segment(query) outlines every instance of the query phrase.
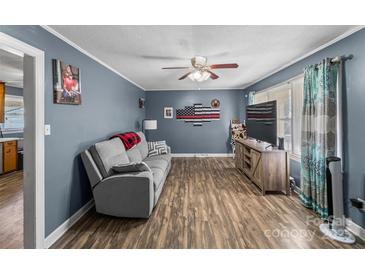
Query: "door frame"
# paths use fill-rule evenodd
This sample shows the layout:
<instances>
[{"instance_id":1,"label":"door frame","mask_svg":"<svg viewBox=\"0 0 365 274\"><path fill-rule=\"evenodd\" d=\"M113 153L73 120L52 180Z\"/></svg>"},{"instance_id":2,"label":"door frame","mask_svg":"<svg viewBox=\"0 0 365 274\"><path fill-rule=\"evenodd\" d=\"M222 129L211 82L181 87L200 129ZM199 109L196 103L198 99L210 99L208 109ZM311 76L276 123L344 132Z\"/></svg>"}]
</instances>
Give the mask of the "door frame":
<instances>
[{"instance_id":1,"label":"door frame","mask_svg":"<svg viewBox=\"0 0 365 274\"><path fill-rule=\"evenodd\" d=\"M44 108L44 84L45 56L44 51L34 47L0 31L0 48L16 53L24 54L24 66L25 70L31 69L32 70L28 75L31 77L24 77L24 89L30 94L34 94L29 99L24 101L26 114L25 116L24 139L24 155L28 157L24 157L24 178L23 182L24 196L24 229L23 233L24 237L24 248L43 248L45 236L45 194L44 190L45 174L45 168L44 121L45 112Z\"/></svg>"}]
</instances>

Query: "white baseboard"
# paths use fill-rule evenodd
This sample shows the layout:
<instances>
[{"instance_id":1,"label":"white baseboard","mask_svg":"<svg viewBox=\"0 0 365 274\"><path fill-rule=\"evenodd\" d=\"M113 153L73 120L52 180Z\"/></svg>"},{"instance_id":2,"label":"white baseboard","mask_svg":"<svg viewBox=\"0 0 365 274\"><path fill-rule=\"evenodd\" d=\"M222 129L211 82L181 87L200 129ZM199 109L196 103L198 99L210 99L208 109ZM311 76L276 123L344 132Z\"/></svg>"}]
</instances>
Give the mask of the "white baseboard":
<instances>
[{"instance_id":1,"label":"white baseboard","mask_svg":"<svg viewBox=\"0 0 365 274\"><path fill-rule=\"evenodd\" d=\"M365 241L365 229L360 226L352 221L351 219L347 218L346 221L346 228L355 235L364 241Z\"/></svg>"},{"instance_id":2,"label":"white baseboard","mask_svg":"<svg viewBox=\"0 0 365 274\"><path fill-rule=\"evenodd\" d=\"M46 238L44 242L44 248L48 248L53 245L56 241L66 233L71 227L73 225L84 215L94 206L94 201L93 199L88 202L75 213L68 219L63 223L48 236Z\"/></svg>"},{"instance_id":3,"label":"white baseboard","mask_svg":"<svg viewBox=\"0 0 365 274\"><path fill-rule=\"evenodd\" d=\"M233 157L234 154L232 153L172 153L172 157L203 157L201 158L208 157Z\"/></svg>"}]
</instances>

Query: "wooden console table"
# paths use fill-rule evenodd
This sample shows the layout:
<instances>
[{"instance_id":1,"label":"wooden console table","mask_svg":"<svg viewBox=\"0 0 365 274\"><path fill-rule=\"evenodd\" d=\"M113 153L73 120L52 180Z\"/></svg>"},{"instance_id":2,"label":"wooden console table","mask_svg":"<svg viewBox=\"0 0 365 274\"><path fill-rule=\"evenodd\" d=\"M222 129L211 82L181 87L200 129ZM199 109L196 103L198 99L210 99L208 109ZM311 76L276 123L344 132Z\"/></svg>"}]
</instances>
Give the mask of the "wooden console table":
<instances>
[{"instance_id":1,"label":"wooden console table","mask_svg":"<svg viewBox=\"0 0 365 274\"><path fill-rule=\"evenodd\" d=\"M247 178L261 189L263 196L268 192L281 192L288 195L289 193L289 156L287 151L277 149L272 147L264 149L270 144L250 139L236 139L235 162L236 167L245 174Z\"/></svg>"}]
</instances>

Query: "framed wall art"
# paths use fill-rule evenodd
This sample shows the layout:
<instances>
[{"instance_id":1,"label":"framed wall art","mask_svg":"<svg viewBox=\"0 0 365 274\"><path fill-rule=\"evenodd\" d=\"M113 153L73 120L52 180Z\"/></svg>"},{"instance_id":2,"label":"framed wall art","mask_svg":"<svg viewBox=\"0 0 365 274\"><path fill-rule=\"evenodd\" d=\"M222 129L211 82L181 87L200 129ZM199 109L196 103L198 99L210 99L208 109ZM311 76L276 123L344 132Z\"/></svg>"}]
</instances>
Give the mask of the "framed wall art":
<instances>
[{"instance_id":1,"label":"framed wall art","mask_svg":"<svg viewBox=\"0 0 365 274\"><path fill-rule=\"evenodd\" d=\"M54 104L62 104L81 105L81 93L80 72L79 68L69 64L67 64L62 61L53 59L53 88Z\"/></svg>"},{"instance_id":2,"label":"framed wall art","mask_svg":"<svg viewBox=\"0 0 365 274\"><path fill-rule=\"evenodd\" d=\"M167 119L172 119L173 117L173 108L171 107L164 107L164 118Z\"/></svg>"}]
</instances>

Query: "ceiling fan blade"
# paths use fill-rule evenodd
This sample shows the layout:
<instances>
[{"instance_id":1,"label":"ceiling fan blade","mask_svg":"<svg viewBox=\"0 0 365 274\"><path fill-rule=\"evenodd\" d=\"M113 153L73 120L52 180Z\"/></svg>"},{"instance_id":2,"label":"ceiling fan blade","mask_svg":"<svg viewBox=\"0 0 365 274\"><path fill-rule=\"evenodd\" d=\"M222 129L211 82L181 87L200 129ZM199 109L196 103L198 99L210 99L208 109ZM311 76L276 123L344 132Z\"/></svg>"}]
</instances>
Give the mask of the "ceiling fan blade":
<instances>
[{"instance_id":1,"label":"ceiling fan blade","mask_svg":"<svg viewBox=\"0 0 365 274\"><path fill-rule=\"evenodd\" d=\"M189 72L183 75L183 76L178 79L178 80L182 80L189 76L192 72Z\"/></svg>"},{"instance_id":2,"label":"ceiling fan blade","mask_svg":"<svg viewBox=\"0 0 365 274\"><path fill-rule=\"evenodd\" d=\"M228 64L216 64L210 65L210 68L213 69L217 69L232 68L237 68L238 66L238 64L234 63L230 63Z\"/></svg>"},{"instance_id":3,"label":"ceiling fan blade","mask_svg":"<svg viewBox=\"0 0 365 274\"><path fill-rule=\"evenodd\" d=\"M218 79L220 77L218 75L209 70L207 70L210 74L210 78L214 80Z\"/></svg>"},{"instance_id":4,"label":"ceiling fan blade","mask_svg":"<svg viewBox=\"0 0 365 274\"><path fill-rule=\"evenodd\" d=\"M161 69L188 69L191 67L164 67Z\"/></svg>"}]
</instances>

